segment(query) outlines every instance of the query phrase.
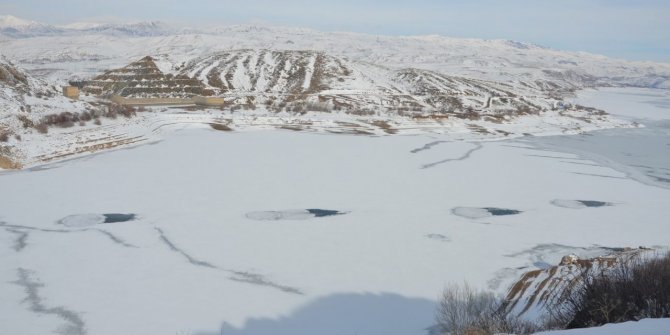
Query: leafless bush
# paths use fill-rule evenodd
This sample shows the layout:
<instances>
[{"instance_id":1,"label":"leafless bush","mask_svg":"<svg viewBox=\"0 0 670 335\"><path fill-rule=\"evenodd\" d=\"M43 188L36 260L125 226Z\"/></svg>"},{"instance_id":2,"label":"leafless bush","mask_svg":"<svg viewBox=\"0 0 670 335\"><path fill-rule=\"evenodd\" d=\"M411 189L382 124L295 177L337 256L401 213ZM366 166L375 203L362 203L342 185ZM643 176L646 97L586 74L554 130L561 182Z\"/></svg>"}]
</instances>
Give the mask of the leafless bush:
<instances>
[{"instance_id":1,"label":"leafless bush","mask_svg":"<svg viewBox=\"0 0 670 335\"><path fill-rule=\"evenodd\" d=\"M0 129L0 142L8 142L10 134L10 133L11 132Z\"/></svg>"},{"instance_id":2,"label":"leafless bush","mask_svg":"<svg viewBox=\"0 0 670 335\"><path fill-rule=\"evenodd\" d=\"M26 116L24 115L19 115L18 118L22 123L23 128L30 128L34 127L34 122Z\"/></svg>"},{"instance_id":3,"label":"leafless bush","mask_svg":"<svg viewBox=\"0 0 670 335\"><path fill-rule=\"evenodd\" d=\"M360 116L371 116L376 114L375 111L368 109L365 108L356 110L351 110L347 113Z\"/></svg>"},{"instance_id":4,"label":"leafless bush","mask_svg":"<svg viewBox=\"0 0 670 335\"><path fill-rule=\"evenodd\" d=\"M78 113L63 112L58 114L52 114L44 116L40 121L40 125L41 124L48 126L57 126L63 128L73 127L74 123L79 121L79 117Z\"/></svg>"},{"instance_id":5,"label":"leafless bush","mask_svg":"<svg viewBox=\"0 0 670 335\"><path fill-rule=\"evenodd\" d=\"M128 118L132 117L132 116L136 115L136 108L135 108L131 106L125 106L117 104L111 104L107 106L107 111L104 116L110 118L115 119L118 115L122 115Z\"/></svg>"},{"instance_id":6,"label":"leafless bush","mask_svg":"<svg viewBox=\"0 0 670 335\"><path fill-rule=\"evenodd\" d=\"M648 259L638 257L623 259L612 269L594 275L584 274L581 281L583 283L564 295L563 299L557 303L555 310L557 317L563 319L569 328L578 328L598 326L606 324L638 320L645 318L665 318L670 317L670 253L662 257L656 257Z\"/></svg>"},{"instance_id":7,"label":"leafless bush","mask_svg":"<svg viewBox=\"0 0 670 335\"><path fill-rule=\"evenodd\" d=\"M452 285L445 289L441 298L436 315L436 320L441 334L458 335L485 335L502 333L529 334L542 329L537 325L508 315L503 307L503 300L490 292L475 290L466 284L462 286Z\"/></svg>"},{"instance_id":8,"label":"leafless bush","mask_svg":"<svg viewBox=\"0 0 670 335\"><path fill-rule=\"evenodd\" d=\"M35 124L34 127L39 133L43 134L47 134L48 132L48 125L47 125L43 123L37 123L39 124Z\"/></svg>"}]
</instances>

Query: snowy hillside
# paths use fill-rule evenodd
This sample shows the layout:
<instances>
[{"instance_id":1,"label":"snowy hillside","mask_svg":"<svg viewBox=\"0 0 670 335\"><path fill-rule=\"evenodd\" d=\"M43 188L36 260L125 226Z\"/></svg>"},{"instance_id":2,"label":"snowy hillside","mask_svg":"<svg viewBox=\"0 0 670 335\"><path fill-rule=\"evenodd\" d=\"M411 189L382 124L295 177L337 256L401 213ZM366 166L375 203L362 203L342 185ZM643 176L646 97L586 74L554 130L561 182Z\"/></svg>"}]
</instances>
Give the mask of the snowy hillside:
<instances>
[{"instance_id":1,"label":"snowy hillside","mask_svg":"<svg viewBox=\"0 0 670 335\"><path fill-rule=\"evenodd\" d=\"M292 102L297 100L328 105L344 109L357 110L434 111L443 112L464 111L468 108L485 109L489 111L505 110L514 114L520 109L535 113L550 108L558 101L545 98L543 92L528 88L518 88L510 85L446 75L438 72L413 68L394 69L369 63L331 55L324 52L297 50L235 50L215 53L192 60L177 67L180 74L199 79L219 92L233 99L252 99L258 101L272 99L274 104ZM527 100L522 96L541 97L535 101L539 106Z\"/></svg>"},{"instance_id":2,"label":"snowy hillside","mask_svg":"<svg viewBox=\"0 0 670 335\"><path fill-rule=\"evenodd\" d=\"M93 110L107 103L94 96L114 94L145 97L159 91L161 96L168 97L213 93L225 97L229 109L192 111L153 108L133 119L101 119L102 128L83 121L70 130L52 128L47 141L30 140L35 131L18 120L17 114L30 96L10 87L4 89L6 102L1 115L6 133L22 136L25 141L11 140L12 159L28 166L107 148L159 139L165 124L202 123L233 130L274 129L377 135L390 134L445 133L455 139L486 139L546 134L575 133L604 128L636 126L607 116L601 111L568 103L564 99L581 88L604 85L626 85L666 87L670 76L670 65L616 60L590 54L561 52L534 45L503 40L456 39L438 36L391 37L348 33L330 33L298 28L232 26L197 29L178 28L159 22L127 24L77 23L56 27L4 15L1 26L0 50L41 87L66 85L72 81L91 84L79 103L65 99L52 87L48 96L31 105L33 113L26 116L36 123L47 114L76 113ZM136 65L148 56L152 57L151 67ZM143 71L143 75L131 74L134 70ZM242 114L234 112L240 108L247 111Z\"/></svg>"},{"instance_id":3,"label":"snowy hillside","mask_svg":"<svg viewBox=\"0 0 670 335\"><path fill-rule=\"evenodd\" d=\"M628 322L617 324L610 324L599 327L556 331L552 331L537 333L537 335L667 335L670 330L670 319L644 319L637 322Z\"/></svg>"},{"instance_id":4,"label":"snowy hillside","mask_svg":"<svg viewBox=\"0 0 670 335\"><path fill-rule=\"evenodd\" d=\"M205 94L203 84L197 80L188 77L184 75L175 75L163 73L159 68L152 57L147 56L122 68L108 71L85 82L84 92L90 93L103 96L118 95L125 97L182 97L194 95L201 95ZM208 91L207 94L212 95Z\"/></svg>"},{"instance_id":5,"label":"snowy hillside","mask_svg":"<svg viewBox=\"0 0 670 335\"><path fill-rule=\"evenodd\" d=\"M58 88L32 76L26 73L7 60L0 58L0 169L22 167L22 161L26 159L26 148L33 148L37 146L44 146L49 147L48 143L44 143L44 137L38 133L38 126L44 117L60 115L71 115L93 110L94 108L91 104L84 102L71 100L64 97Z\"/></svg>"},{"instance_id":6,"label":"snowy hillside","mask_svg":"<svg viewBox=\"0 0 670 335\"><path fill-rule=\"evenodd\" d=\"M30 166L82 155L101 150L156 140L174 124L204 124L228 130L283 129L302 131L375 135L432 133L447 134L452 138L469 140L582 132L611 127L633 127L637 124L612 118L602 111L567 103L562 96L571 89L554 83L550 87L524 82L496 82L413 67L391 67L322 51L285 49L238 49L214 52L198 49L209 44L204 38L191 45L180 37L124 39L89 35L80 40L67 37L13 39L10 50L42 51L34 62L21 63L28 69L26 76L59 85L73 81L84 84L82 101L74 102L64 98L52 87L50 96L37 104L45 107L27 116L33 123L21 122L15 112L2 114L6 121L4 127L25 139L11 143L11 154L5 153L17 166ZM132 118L117 119L103 98L113 94L131 97L182 97L195 94L224 96L229 108L216 110L151 108ZM153 57L144 55L118 67L114 65L130 53L144 51L132 43L163 41ZM37 122L42 125L58 124L49 129L46 141L32 129ZM75 53L59 49L53 42L72 40ZM4 109L21 110L22 103L15 99ZM124 109L125 116L136 115L132 110ZM41 120L49 114L56 115L46 122ZM100 115L112 115L110 119L100 120ZM68 113L64 123L61 113ZM73 72L83 69L91 73ZM245 113L235 113L241 107ZM89 123L93 117L96 124Z\"/></svg>"}]
</instances>

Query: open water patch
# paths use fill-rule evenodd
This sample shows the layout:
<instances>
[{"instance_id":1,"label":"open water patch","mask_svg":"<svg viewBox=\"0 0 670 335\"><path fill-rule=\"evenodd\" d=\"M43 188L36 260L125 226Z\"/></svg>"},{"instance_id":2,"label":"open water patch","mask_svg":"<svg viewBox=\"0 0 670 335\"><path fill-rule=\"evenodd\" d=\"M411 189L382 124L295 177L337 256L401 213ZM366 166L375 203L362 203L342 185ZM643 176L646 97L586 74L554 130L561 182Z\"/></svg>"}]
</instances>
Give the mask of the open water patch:
<instances>
[{"instance_id":1,"label":"open water patch","mask_svg":"<svg viewBox=\"0 0 670 335\"><path fill-rule=\"evenodd\" d=\"M137 214L109 213L107 214L77 214L68 216L57 221L58 224L64 225L68 227L86 227L101 224L117 223L133 221L137 218Z\"/></svg>"},{"instance_id":2,"label":"open water patch","mask_svg":"<svg viewBox=\"0 0 670 335\"><path fill-rule=\"evenodd\" d=\"M115 213L111 213L109 214L104 214L102 215L106 218L105 219L103 223L115 223L132 221L136 219L136 215L134 214L125 214Z\"/></svg>"},{"instance_id":3,"label":"open water patch","mask_svg":"<svg viewBox=\"0 0 670 335\"><path fill-rule=\"evenodd\" d=\"M593 208L606 207L610 206L614 206L614 204L610 202L599 201L595 200L575 200L559 199L551 200L551 204L557 207L574 209Z\"/></svg>"},{"instance_id":4,"label":"open water patch","mask_svg":"<svg viewBox=\"0 0 670 335\"><path fill-rule=\"evenodd\" d=\"M259 221L270 221L293 220L306 220L316 218L320 218L341 215L349 213L337 210L319 209L311 208L313 209L286 210L274 211L257 211L246 213L246 218Z\"/></svg>"},{"instance_id":5,"label":"open water patch","mask_svg":"<svg viewBox=\"0 0 670 335\"><path fill-rule=\"evenodd\" d=\"M493 207L456 207L452 209L452 213L455 215L470 219L478 219L495 216L504 216L515 215L523 213L523 211L512 209L501 208Z\"/></svg>"}]
</instances>

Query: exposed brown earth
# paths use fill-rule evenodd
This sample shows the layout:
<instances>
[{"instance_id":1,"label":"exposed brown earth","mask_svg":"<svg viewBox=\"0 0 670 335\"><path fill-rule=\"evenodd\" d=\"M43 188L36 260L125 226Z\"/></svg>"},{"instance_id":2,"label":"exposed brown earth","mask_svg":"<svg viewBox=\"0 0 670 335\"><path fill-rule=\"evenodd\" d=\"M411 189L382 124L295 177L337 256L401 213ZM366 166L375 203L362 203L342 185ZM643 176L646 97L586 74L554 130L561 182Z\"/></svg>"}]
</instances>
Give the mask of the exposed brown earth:
<instances>
[{"instance_id":1,"label":"exposed brown earth","mask_svg":"<svg viewBox=\"0 0 670 335\"><path fill-rule=\"evenodd\" d=\"M216 130L223 131L232 131L233 129L228 126L229 125L218 123L209 123L210 127Z\"/></svg>"},{"instance_id":2,"label":"exposed brown earth","mask_svg":"<svg viewBox=\"0 0 670 335\"><path fill-rule=\"evenodd\" d=\"M17 169L21 169L22 165L14 161L7 157L0 155L0 169L8 169L12 170Z\"/></svg>"}]
</instances>

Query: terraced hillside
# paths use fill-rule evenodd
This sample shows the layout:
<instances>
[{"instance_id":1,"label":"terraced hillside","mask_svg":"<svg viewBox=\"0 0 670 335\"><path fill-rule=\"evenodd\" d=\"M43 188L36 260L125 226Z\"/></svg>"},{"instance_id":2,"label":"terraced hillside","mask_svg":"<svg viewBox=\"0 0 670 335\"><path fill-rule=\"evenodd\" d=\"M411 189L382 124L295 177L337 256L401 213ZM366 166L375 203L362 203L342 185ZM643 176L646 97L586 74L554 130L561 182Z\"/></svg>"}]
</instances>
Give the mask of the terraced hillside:
<instances>
[{"instance_id":1,"label":"terraced hillside","mask_svg":"<svg viewBox=\"0 0 670 335\"><path fill-rule=\"evenodd\" d=\"M152 57L147 56L122 68L111 70L84 83L84 91L92 94L108 96L111 95L119 95L125 97L143 98L150 97L173 98L189 97L196 95L208 95L209 93L199 81L182 75L165 74L158 67Z\"/></svg>"}]
</instances>

